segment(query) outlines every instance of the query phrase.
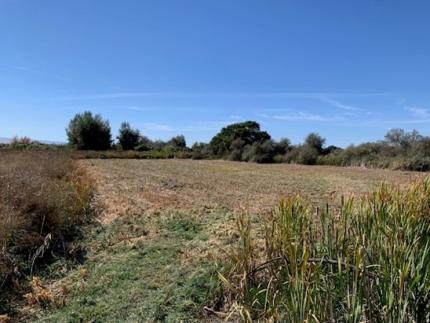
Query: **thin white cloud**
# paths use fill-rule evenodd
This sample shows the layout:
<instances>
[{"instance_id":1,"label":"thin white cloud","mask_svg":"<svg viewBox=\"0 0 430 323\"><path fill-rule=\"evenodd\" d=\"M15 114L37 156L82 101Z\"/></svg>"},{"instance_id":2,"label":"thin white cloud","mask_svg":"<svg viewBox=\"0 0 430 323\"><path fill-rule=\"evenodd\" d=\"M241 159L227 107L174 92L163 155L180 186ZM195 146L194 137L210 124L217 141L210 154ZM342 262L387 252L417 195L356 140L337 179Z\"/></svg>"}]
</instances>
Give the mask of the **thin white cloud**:
<instances>
[{"instance_id":1,"label":"thin white cloud","mask_svg":"<svg viewBox=\"0 0 430 323\"><path fill-rule=\"evenodd\" d=\"M320 100L329 104L337 108L348 111L358 111L363 110L363 109L347 104L342 103L338 101L328 97L321 97Z\"/></svg>"},{"instance_id":2,"label":"thin white cloud","mask_svg":"<svg viewBox=\"0 0 430 323\"><path fill-rule=\"evenodd\" d=\"M126 98L137 97L144 97L156 95L160 95L160 94L148 92L117 92L115 93L94 94L86 95L71 96L59 97L53 99L56 101L82 101L89 100L110 99Z\"/></svg>"},{"instance_id":3,"label":"thin white cloud","mask_svg":"<svg viewBox=\"0 0 430 323\"><path fill-rule=\"evenodd\" d=\"M428 109L421 107L406 107L405 109L411 112L414 117L419 118L424 120L426 119L430 119L430 109Z\"/></svg>"},{"instance_id":4,"label":"thin white cloud","mask_svg":"<svg viewBox=\"0 0 430 323\"><path fill-rule=\"evenodd\" d=\"M173 127L169 125L165 124L153 123L145 123L143 130L147 131L175 132L177 133L188 132L206 132L210 131L210 132L219 130L227 125L231 124L231 121L198 121L189 126L185 127Z\"/></svg>"},{"instance_id":5,"label":"thin white cloud","mask_svg":"<svg viewBox=\"0 0 430 323\"><path fill-rule=\"evenodd\" d=\"M129 110L143 112L151 111L155 109L148 107L131 106L126 108Z\"/></svg>"},{"instance_id":6,"label":"thin white cloud","mask_svg":"<svg viewBox=\"0 0 430 323\"><path fill-rule=\"evenodd\" d=\"M373 124L387 124L395 126L396 125L420 124L426 124L430 123L430 109L425 108L421 107L405 107L405 109L411 113L411 117L402 119L374 119L367 122Z\"/></svg>"},{"instance_id":7,"label":"thin white cloud","mask_svg":"<svg viewBox=\"0 0 430 323\"><path fill-rule=\"evenodd\" d=\"M231 121L199 121L188 127L183 128L178 130L188 132L194 132L192 131L201 132L212 131L216 131L232 123Z\"/></svg>"},{"instance_id":8,"label":"thin white cloud","mask_svg":"<svg viewBox=\"0 0 430 323\"><path fill-rule=\"evenodd\" d=\"M44 77L48 77L49 78L68 82L73 81L69 78L61 75L56 74L48 73L35 69L24 66L15 65L7 64L2 64L0 67L3 67L10 70L13 70L25 73L37 75Z\"/></svg>"},{"instance_id":9,"label":"thin white cloud","mask_svg":"<svg viewBox=\"0 0 430 323\"><path fill-rule=\"evenodd\" d=\"M342 119L341 117L337 116L333 116L329 117L317 114L299 111L295 112L291 112L287 114L280 115L276 115L258 114L258 116L271 119L289 121L303 121L324 122L337 121Z\"/></svg>"},{"instance_id":10,"label":"thin white cloud","mask_svg":"<svg viewBox=\"0 0 430 323\"><path fill-rule=\"evenodd\" d=\"M59 97L53 99L56 100L86 100L109 99L141 97L161 97L159 96L170 97L197 98L265 98L269 99L292 98L310 99L317 100L328 103L339 108L347 110L359 110L361 109L338 101L338 98L345 97L351 97L376 96L387 95L387 93L344 93L306 92L173 92L163 91L151 92L139 91L137 92L120 92L104 93ZM337 99L333 99L335 96Z\"/></svg>"},{"instance_id":11,"label":"thin white cloud","mask_svg":"<svg viewBox=\"0 0 430 323\"><path fill-rule=\"evenodd\" d=\"M156 131L160 131L169 132L175 131L175 129L166 124L150 123L145 123L144 126L144 130Z\"/></svg>"}]
</instances>

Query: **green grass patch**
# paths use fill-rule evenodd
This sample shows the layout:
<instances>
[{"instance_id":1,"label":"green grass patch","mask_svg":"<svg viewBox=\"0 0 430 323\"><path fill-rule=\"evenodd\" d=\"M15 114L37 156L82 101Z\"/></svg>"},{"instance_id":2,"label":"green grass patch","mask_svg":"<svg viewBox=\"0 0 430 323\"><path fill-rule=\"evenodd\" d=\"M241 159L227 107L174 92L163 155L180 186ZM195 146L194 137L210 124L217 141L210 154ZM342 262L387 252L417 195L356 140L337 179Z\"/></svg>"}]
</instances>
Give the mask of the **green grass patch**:
<instances>
[{"instance_id":1,"label":"green grass patch","mask_svg":"<svg viewBox=\"0 0 430 323\"><path fill-rule=\"evenodd\" d=\"M186 240L193 240L202 230L201 225L192 220L184 218L174 218L167 221L166 226L167 230L174 233L176 237Z\"/></svg>"},{"instance_id":2,"label":"green grass patch","mask_svg":"<svg viewBox=\"0 0 430 323\"><path fill-rule=\"evenodd\" d=\"M50 322L81 322L160 321L170 322L198 320L202 318L204 306L210 302L219 285L216 265L202 262L196 266L184 265L181 260L181 254L187 249L187 242L202 232L202 227L193 221L185 218L176 216L164 222L161 233L155 237L141 240L134 243L126 243L130 240L122 240L126 233L133 237L141 236L145 231L143 218L129 220L125 219L117 220L104 230L96 229L88 238L92 253L85 264L71 271L63 281L63 285L70 291L63 308L47 310L40 309L31 321Z\"/></svg>"}]
</instances>

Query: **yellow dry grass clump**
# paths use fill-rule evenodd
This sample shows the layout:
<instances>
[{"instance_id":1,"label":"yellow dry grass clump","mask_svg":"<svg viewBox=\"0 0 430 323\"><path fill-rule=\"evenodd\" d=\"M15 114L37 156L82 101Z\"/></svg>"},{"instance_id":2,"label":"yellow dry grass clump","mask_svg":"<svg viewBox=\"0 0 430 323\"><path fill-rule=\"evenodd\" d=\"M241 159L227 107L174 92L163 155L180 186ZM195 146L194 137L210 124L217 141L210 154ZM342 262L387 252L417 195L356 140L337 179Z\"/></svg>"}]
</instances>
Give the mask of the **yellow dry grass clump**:
<instances>
[{"instance_id":1,"label":"yellow dry grass clump","mask_svg":"<svg viewBox=\"0 0 430 323\"><path fill-rule=\"evenodd\" d=\"M53 298L52 291L49 289L44 287L40 278L38 277L33 277L31 283L30 281L31 292L24 295L24 296L26 300L29 305L35 305L37 304L43 306L53 303Z\"/></svg>"}]
</instances>

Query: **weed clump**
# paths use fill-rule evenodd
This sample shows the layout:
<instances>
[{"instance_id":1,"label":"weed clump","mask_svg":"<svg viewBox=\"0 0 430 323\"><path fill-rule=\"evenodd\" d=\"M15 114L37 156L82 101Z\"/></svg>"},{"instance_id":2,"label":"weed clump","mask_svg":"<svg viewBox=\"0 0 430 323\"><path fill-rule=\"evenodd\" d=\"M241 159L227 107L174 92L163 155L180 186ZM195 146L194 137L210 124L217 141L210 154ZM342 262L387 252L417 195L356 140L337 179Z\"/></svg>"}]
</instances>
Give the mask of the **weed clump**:
<instances>
[{"instance_id":1,"label":"weed clump","mask_svg":"<svg viewBox=\"0 0 430 323\"><path fill-rule=\"evenodd\" d=\"M227 275L222 276L225 297L231 302L229 317L239 317L244 320L269 319L277 321L300 322L308 321L325 322L343 321L348 322L425 322L430 320L430 181L421 181L404 190L397 186L383 185L357 201L352 198L342 203L342 207L336 210L328 209L317 212L319 223L315 219L315 211L298 197L290 198L281 202L278 208L265 224L264 247L258 249L249 219L242 217L239 221L240 247L233 260L233 266Z\"/></svg>"},{"instance_id":2,"label":"weed clump","mask_svg":"<svg viewBox=\"0 0 430 323\"><path fill-rule=\"evenodd\" d=\"M5 152L0 154L0 273L2 285L0 287L3 297L8 291L20 289L20 282L29 275L31 276L37 265L52 257L55 251L61 254L67 253L67 243L76 235L78 226L84 222L89 212L92 193L92 185L90 180L83 170L65 153L44 151L34 152ZM3 313L4 299L1 300L0 309Z\"/></svg>"}]
</instances>

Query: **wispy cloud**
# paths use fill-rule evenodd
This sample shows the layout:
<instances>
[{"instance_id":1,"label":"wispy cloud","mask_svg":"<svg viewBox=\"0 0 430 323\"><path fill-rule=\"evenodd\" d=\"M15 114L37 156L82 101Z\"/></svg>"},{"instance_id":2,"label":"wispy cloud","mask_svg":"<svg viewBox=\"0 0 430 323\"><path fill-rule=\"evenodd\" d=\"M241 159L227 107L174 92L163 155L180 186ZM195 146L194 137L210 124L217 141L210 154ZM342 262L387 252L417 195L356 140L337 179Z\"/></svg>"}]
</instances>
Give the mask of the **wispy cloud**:
<instances>
[{"instance_id":1,"label":"wispy cloud","mask_svg":"<svg viewBox=\"0 0 430 323\"><path fill-rule=\"evenodd\" d=\"M185 127L174 127L166 124L152 123L145 123L143 130L146 131L175 132L175 133L198 132L208 132L217 131L229 124L231 124L231 121L197 121L190 125Z\"/></svg>"},{"instance_id":2,"label":"wispy cloud","mask_svg":"<svg viewBox=\"0 0 430 323\"><path fill-rule=\"evenodd\" d=\"M399 119L374 119L367 121L367 124L376 125L389 125L393 127L405 125L424 124L430 124L430 109L425 108L421 107L404 107L405 110L410 112L410 117Z\"/></svg>"},{"instance_id":3,"label":"wispy cloud","mask_svg":"<svg viewBox=\"0 0 430 323\"><path fill-rule=\"evenodd\" d=\"M392 127L397 127L403 125L424 124L430 124L430 118L426 119L401 119L381 120L382 119L374 120L370 120L366 122L365 123L365 124L372 125L389 125Z\"/></svg>"},{"instance_id":4,"label":"wispy cloud","mask_svg":"<svg viewBox=\"0 0 430 323\"><path fill-rule=\"evenodd\" d=\"M145 123L144 126L144 130L155 131L172 132L176 130L170 126L165 124L153 123Z\"/></svg>"},{"instance_id":5,"label":"wispy cloud","mask_svg":"<svg viewBox=\"0 0 430 323\"><path fill-rule=\"evenodd\" d=\"M149 92L117 92L113 93L95 94L85 95L69 96L59 97L53 98L53 100L58 101L82 101L88 100L111 99L125 98L140 97L145 97L158 95L162 95L161 93Z\"/></svg>"},{"instance_id":6,"label":"wispy cloud","mask_svg":"<svg viewBox=\"0 0 430 323\"><path fill-rule=\"evenodd\" d=\"M387 95L387 93L354 93L304 92L219 92L187 92L157 91L153 92L147 91L140 91L134 92L129 91L125 92L121 92L101 93L81 95L61 97L54 98L54 100L85 100L110 99L140 97L155 97L160 96L171 97L194 98L250 98L283 99L292 98L318 100L322 102L328 103L336 107L347 110L360 110L360 108L338 101L341 98L349 98L369 96L376 96Z\"/></svg>"},{"instance_id":7,"label":"wispy cloud","mask_svg":"<svg viewBox=\"0 0 430 323\"><path fill-rule=\"evenodd\" d=\"M343 119L339 116L330 116L330 117L312 113L299 111L294 111L296 112L291 112L287 114L279 115L258 114L258 116L266 118L278 120L293 121L303 121L324 122L337 121Z\"/></svg>"},{"instance_id":8,"label":"wispy cloud","mask_svg":"<svg viewBox=\"0 0 430 323\"><path fill-rule=\"evenodd\" d=\"M5 69L17 71L30 74L39 75L39 76L68 82L72 81L71 79L62 75L51 73L45 72L37 69L31 68L24 66L15 65L7 64L2 64L0 67L7 68Z\"/></svg>"},{"instance_id":9,"label":"wispy cloud","mask_svg":"<svg viewBox=\"0 0 430 323\"><path fill-rule=\"evenodd\" d=\"M320 97L319 99L322 101L327 103L337 108L348 111L358 111L363 110L362 108L358 108L358 107L343 103L328 97Z\"/></svg>"},{"instance_id":10,"label":"wispy cloud","mask_svg":"<svg viewBox=\"0 0 430 323\"><path fill-rule=\"evenodd\" d=\"M405 109L411 112L414 117L422 119L430 119L430 109L428 109L421 107L406 107Z\"/></svg>"},{"instance_id":11,"label":"wispy cloud","mask_svg":"<svg viewBox=\"0 0 430 323\"><path fill-rule=\"evenodd\" d=\"M153 111L154 109L155 108L147 107L132 106L128 106L130 107L125 108L129 110L142 112Z\"/></svg>"}]
</instances>

